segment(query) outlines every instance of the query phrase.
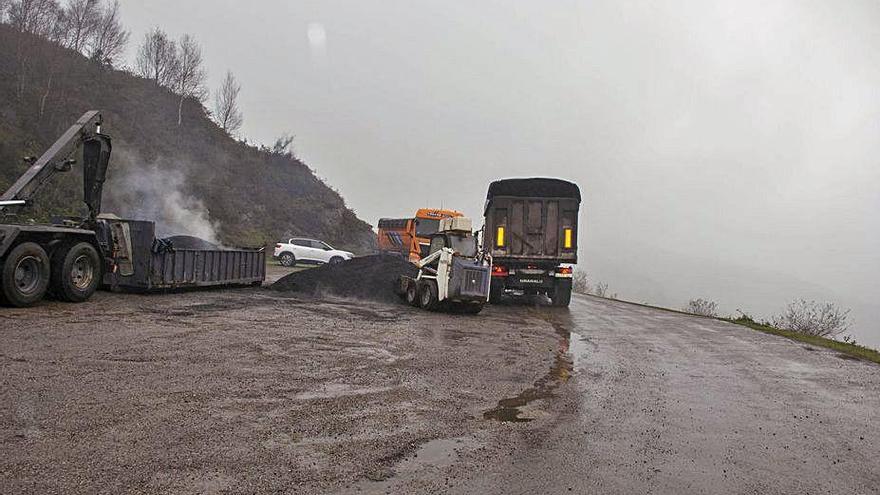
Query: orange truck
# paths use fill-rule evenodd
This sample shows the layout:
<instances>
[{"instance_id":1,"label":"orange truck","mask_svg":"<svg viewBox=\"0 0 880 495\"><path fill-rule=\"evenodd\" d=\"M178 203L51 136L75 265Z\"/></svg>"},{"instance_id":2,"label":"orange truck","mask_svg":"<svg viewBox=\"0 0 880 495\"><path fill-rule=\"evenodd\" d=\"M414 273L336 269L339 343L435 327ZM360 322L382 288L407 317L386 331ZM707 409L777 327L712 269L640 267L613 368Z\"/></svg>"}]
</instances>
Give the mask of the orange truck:
<instances>
[{"instance_id":1,"label":"orange truck","mask_svg":"<svg viewBox=\"0 0 880 495\"><path fill-rule=\"evenodd\" d=\"M439 230L440 222L443 218L462 217L463 213L453 210L422 208L417 211L413 218L383 218L378 221L378 245L380 252L400 255L412 262L418 262L422 257L427 256L430 242L430 236Z\"/></svg>"}]
</instances>

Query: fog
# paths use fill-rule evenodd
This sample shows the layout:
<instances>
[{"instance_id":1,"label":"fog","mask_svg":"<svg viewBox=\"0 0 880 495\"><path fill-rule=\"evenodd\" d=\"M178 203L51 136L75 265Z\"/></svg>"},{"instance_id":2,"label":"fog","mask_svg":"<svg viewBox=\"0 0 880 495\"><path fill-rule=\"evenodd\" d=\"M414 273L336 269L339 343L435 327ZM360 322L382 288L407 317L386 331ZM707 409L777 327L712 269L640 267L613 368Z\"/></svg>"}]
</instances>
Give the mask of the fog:
<instances>
[{"instance_id":1,"label":"fog","mask_svg":"<svg viewBox=\"0 0 880 495\"><path fill-rule=\"evenodd\" d=\"M876 1L676 2L576 1L539 2L485 1L218 1L122 0L123 19L132 32L131 53L147 29L158 25L176 37L187 31L202 43L213 88L230 68L242 84L243 137L267 144L287 131L295 134L294 151L342 194L362 218L374 224L379 217L408 215L421 206L453 207L479 218L487 184L497 178L515 176L558 176L576 181L582 190L581 266L622 298L680 307L693 297L714 298L726 313L740 309L760 317L779 312L787 301L799 297L831 300L851 309L858 341L880 347L876 282L880 273L880 237L876 213L880 204L880 6Z\"/></svg>"}]
</instances>

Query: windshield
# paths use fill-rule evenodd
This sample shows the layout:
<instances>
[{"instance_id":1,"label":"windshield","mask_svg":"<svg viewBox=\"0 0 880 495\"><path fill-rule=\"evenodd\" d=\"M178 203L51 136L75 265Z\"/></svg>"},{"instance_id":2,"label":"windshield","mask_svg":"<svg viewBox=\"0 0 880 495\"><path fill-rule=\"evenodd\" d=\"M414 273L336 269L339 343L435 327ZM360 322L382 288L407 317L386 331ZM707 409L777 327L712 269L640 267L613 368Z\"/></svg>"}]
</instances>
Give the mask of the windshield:
<instances>
[{"instance_id":1,"label":"windshield","mask_svg":"<svg viewBox=\"0 0 880 495\"><path fill-rule=\"evenodd\" d=\"M439 229L440 219L428 219L418 218L417 221L416 233L418 237L427 237L437 232Z\"/></svg>"},{"instance_id":2,"label":"windshield","mask_svg":"<svg viewBox=\"0 0 880 495\"><path fill-rule=\"evenodd\" d=\"M448 240L452 249L457 253L463 256L472 257L476 255L476 241L474 237L470 236L448 235Z\"/></svg>"}]
</instances>

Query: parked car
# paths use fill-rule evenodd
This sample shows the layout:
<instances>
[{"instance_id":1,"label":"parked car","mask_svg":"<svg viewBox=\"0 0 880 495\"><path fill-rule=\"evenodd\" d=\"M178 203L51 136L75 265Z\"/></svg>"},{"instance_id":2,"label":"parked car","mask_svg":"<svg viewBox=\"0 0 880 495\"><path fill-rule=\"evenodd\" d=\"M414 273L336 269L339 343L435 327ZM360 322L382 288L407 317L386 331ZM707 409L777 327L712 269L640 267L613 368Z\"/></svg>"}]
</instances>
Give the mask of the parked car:
<instances>
[{"instance_id":1,"label":"parked car","mask_svg":"<svg viewBox=\"0 0 880 495\"><path fill-rule=\"evenodd\" d=\"M280 242L276 244L273 256L281 265L291 267L299 263L306 264L322 264L326 263L335 264L354 257L353 253L335 249L325 242L313 239L303 238L292 238L285 242Z\"/></svg>"}]
</instances>

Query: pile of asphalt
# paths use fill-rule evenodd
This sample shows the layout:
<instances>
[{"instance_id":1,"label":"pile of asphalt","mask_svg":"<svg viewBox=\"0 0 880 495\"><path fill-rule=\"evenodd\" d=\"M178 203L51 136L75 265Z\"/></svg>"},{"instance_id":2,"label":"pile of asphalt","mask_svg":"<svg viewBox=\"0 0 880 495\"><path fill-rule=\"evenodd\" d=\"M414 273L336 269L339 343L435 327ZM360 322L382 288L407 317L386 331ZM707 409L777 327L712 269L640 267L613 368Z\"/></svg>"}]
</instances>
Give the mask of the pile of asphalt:
<instances>
[{"instance_id":1,"label":"pile of asphalt","mask_svg":"<svg viewBox=\"0 0 880 495\"><path fill-rule=\"evenodd\" d=\"M414 265L399 257L388 255L372 255L370 256L358 257L332 265L328 264L314 268L292 273L280 279L271 285L272 289L280 291L294 291L316 295L329 294L339 296L387 302L397 301L394 289L400 275L416 276L417 270Z\"/></svg>"},{"instance_id":2,"label":"pile of asphalt","mask_svg":"<svg viewBox=\"0 0 880 495\"><path fill-rule=\"evenodd\" d=\"M218 250L223 249L221 246L204 239L198 237L187 235L177 235L173 236L167 237L162 240L171 244L174 249L195 250Z\"/></svg>"}]
</instances>

